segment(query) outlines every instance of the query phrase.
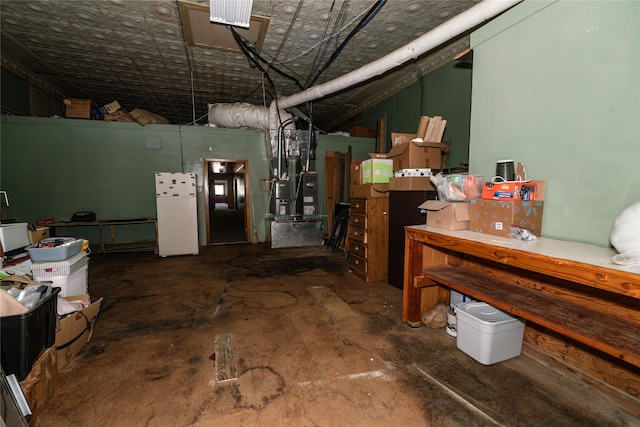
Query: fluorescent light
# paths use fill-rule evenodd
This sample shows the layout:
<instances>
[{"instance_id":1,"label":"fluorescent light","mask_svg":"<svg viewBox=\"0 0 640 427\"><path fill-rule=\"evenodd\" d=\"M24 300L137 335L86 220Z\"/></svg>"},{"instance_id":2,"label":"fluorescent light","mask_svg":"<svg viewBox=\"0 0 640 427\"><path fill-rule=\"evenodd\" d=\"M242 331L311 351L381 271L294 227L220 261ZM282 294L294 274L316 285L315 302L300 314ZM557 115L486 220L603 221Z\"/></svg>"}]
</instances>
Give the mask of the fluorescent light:
<instances>
[{"instance_id":1,"label":"fluorescent light","mask_svg":"<svg viewBox=\"0 0 640 427\"><path fill-rule=\"evenodd\" d=\"M253 0L209 0L210 4L210 21L212 22L225 24L247 28L249 28L250 24L251 15Z\"/></svg>"}]
</instances>

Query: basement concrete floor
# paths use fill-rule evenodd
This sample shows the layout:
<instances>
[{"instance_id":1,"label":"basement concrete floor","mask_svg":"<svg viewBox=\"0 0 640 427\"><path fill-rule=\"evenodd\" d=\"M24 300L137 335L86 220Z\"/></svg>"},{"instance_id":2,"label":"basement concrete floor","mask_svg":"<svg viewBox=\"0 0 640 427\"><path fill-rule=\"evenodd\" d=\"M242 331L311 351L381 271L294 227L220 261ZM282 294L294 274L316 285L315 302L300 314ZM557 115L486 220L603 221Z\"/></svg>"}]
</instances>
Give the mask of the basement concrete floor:
<instances>
[{"instance_id":1,"label":"basement concrete floor","mask_svg":"<svg viewBox=\"0 0 640 427\"><path fill-rule=\"evenodd\" d=\"M264 244L209 246L197 256L159 257L150 252L91 254L88 286L93 299L105 297L92 339L60 374L58 391L42 413L40 426L495 426L612 426L637 424L637 420L599 395L535 362L525 355L490 366L481 365L457 349L455 341L443 329L411 328L401 322L402 291L383 282L366 283L347 272L347 261L342 253L334 253L323 246L299 248L271 249Z\"/></svg>"}]
</instances>

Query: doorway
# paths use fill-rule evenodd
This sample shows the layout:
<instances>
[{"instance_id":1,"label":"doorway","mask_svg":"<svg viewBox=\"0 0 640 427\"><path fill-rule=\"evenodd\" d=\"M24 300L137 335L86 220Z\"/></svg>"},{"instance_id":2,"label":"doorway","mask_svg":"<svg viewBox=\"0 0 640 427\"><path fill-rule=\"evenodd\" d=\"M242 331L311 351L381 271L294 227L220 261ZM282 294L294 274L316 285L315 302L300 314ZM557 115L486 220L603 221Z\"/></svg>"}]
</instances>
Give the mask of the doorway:
<instances>
[{"instance_id":1,"label":"doorway","mask_svg":"<svg viewBox=\"0 0 640 427\"><path fill-rule=\"evenodd\" d=\"M214 159L205 159L204 171L205 193L205 200L207 200L206 219L208 245L215 245L241 243L249 242L249 220L247 199L248 195L248 162L244 160Z\"/></svg>"}]
</instances>

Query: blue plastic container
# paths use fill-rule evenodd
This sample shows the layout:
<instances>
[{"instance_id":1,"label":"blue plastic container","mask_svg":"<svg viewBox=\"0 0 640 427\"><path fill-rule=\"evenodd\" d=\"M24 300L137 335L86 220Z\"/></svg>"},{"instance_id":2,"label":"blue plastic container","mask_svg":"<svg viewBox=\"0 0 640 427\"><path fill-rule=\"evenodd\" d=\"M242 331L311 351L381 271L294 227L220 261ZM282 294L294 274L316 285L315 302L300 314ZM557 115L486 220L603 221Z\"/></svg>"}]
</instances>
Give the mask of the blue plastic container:
<instances>
[{"instance_id":1,"label":"blue plastic container","mask_svg":"<svg viewBox=\"0 0 640 427\"><path fill-rule=\"evenodd\" d=\"M32 262L40 262L63 261L75 255L80 252L82 246L83 240L75 237L51 237L25 247L26 252L27 251ZM38 247L38 245L46 244L52 242L61 242L61 245L53 247Z\"/></svg>"}]
</instances>

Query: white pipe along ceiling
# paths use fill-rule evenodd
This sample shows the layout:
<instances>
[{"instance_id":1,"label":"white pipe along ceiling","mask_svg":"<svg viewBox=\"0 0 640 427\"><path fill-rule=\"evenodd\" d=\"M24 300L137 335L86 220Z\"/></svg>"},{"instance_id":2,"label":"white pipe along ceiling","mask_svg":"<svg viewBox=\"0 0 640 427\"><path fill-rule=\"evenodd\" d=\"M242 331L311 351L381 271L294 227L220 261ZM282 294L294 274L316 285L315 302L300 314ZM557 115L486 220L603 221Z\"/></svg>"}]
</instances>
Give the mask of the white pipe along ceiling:
<instances>
[{"instance_id":1,"label":"white pipe along ceiling","mask_svg":"<svg viewBox=\"0 0 640 427\"><path fill-rule=\"evenodd\" d=\"M457 36L494 17L521 2L523 0L485 0L480 3L431 30L408 44L373 62L363 66L338 78L307 89L299 93L272 101L269 110L269 129L278 129L278 116L276 108L282 110L322 98L382 74L439 46Z\"/></svg>"},{"instance_id":2,"label":"white pipe along ceiling","mask_svg":"<svg viewBox=\"0 0 640 427\"><path fill-rule=\"evenodd\" d=\"M276 101L272 101L269 108L252 106L245 103L219 104L209 104L209 124L230 127L253 127L263 129L278 129L280 120L285 121L292 116L283 110L322 98L373 78L416 58L485 22L521 2L523 0L484 0L471 8L440 25L411 42L371 63L367 64L340 77L289 96L279 97Z\"/></svg>"}]
</instances>

